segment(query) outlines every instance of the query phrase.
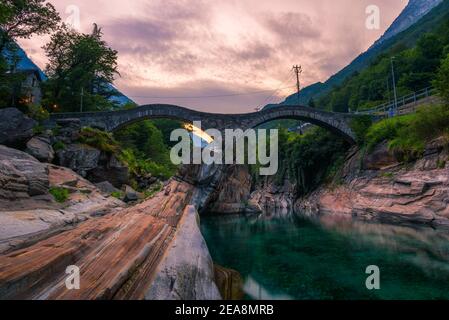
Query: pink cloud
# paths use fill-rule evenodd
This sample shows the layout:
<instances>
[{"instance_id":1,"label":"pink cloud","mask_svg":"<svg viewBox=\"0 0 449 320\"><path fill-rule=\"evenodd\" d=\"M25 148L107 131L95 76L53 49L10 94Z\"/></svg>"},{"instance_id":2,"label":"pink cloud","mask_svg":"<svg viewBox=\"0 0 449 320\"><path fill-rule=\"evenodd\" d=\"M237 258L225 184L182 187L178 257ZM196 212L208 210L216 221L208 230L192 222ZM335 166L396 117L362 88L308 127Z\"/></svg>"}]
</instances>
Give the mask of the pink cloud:
<instances>
[{"instance_id":1,"label":"pink cloud","mask_svg":"<svg viewBox=\"0 0 449 320\"><path fill-rule=\"evenodd\" d=\"M386 29L405 6L408 0L277 0L216 0L212 1L192 0L157 0L149 2L144 0L123 1L119 0L51 0L63 17L67 18L65 11L68 4L80 7L82 32L89 32L94 22L102 26L107 42L119 52L119 66L122 77L116 80L117 87L139 103L173 103L204 110L218 110L222 112L240 112L251 111L263 101L270 93L245 96L199 99L155 99L150 97L165 96L219 95L279 88L288 77L292 64L303 64L302 84L306 85L319 81L324 81L369 47ZM20 42L36 63L44 68L46 59L41 47L49 38L35 38ZM372 4L378 5L381 10L381 30L369 30L365 28L366 13L365 8ZM279 101L292 90L285 89L268 102Z\"/></svg>"}]
</instances>

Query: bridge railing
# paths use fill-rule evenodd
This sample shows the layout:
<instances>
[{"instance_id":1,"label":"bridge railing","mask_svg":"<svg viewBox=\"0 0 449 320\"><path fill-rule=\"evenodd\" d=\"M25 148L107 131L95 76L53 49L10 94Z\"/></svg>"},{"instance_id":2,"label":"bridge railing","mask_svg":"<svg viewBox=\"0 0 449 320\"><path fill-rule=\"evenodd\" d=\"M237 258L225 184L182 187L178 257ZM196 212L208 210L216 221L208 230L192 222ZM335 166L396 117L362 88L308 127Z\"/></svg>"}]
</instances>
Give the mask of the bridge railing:
<instances>
[{"instance_id":1,"label":"bridge railing","mask_svg":"<svg viewBox=\"0 0 449 320\"><path fill-rule=\"evenodd\" d=\"M368 110L364 110L353 112L359 114L377 115L379 116L388 115L396 109L395 115L399 115L403 114L410 113L410 105L414 103L416 107L417 102L424 99L435 95L436 91L433 87L429 87L405 96L401 97L397 99L397 104L395 104L395 101L390 101L386 103L380 105Z\"/></svg>"}]
</instances>

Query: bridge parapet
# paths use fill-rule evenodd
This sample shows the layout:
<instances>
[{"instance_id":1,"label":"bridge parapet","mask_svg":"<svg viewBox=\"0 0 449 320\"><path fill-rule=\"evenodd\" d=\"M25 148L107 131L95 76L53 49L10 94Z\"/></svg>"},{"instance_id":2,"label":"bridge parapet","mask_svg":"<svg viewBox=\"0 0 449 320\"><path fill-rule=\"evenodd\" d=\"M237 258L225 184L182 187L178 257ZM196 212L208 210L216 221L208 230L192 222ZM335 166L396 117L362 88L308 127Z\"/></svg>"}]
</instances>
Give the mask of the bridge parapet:
<instances>
[{"instance_id":1,"label":"bridge parapet","mask_svg":"<svg viewBox=\"0 0 449 320\"><path fill-rule=\"evenodd\" d=\"M357 115L349 114L328 112L308 107L300 106L281 106L253 113L241 114L221 114L201 112L174 105L156 105L147 105L128 110L105 112L67 113L52 114L46 125L55 127L57 120L62 119L76 118L80 120L82 126L89 126L98 127L111 132L136 122L147 119L166 118L175 119L191 123L194 121L201 121L203 130L214 128L219 130L230 129L240 129L244 130L256 127L267 122L280 119L296 119L305 121L325 128L343 137L351 143L355 143L355 135L350 126L350 120Z\"/></svg>"}]
</instances>

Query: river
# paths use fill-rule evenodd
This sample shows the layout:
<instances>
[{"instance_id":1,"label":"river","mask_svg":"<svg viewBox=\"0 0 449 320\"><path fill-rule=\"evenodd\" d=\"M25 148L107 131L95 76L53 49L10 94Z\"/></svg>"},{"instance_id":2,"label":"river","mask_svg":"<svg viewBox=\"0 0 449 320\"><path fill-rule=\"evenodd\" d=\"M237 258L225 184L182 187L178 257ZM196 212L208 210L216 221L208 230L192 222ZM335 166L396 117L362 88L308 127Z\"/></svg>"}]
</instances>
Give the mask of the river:
<instances>
[{"instance_id":1,"label":"river","mask_svg":"<svg viewBox=\"0 0 449 320\"><path fill-rule=\"evenodd\" d=\"M314 221L289 214L266 214L245 216L239 215L228 216L206 215L201 218L201 227L212 257L215 263L239 271L244 280L243 288L247 299L395 299L449 299L449 233L425 227L420 228L366 223L331 217L322 218ZM368 290L365 284L367 277L366 268L372 265L378 266L380 271L380 290Z\"/></svg>"}]
</instances>

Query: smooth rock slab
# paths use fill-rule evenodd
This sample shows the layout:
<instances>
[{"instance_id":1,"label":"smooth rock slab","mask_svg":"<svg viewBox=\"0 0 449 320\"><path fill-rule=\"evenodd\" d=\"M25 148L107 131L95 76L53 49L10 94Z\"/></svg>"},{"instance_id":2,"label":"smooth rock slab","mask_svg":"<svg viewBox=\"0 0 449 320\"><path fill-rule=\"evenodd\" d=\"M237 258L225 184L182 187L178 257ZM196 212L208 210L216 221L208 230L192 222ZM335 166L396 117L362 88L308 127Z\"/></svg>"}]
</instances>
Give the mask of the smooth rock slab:
<instances>
[{"instance_id":1,"label":"smooth rock slab","mask_svg":"<svg viewBox=\"0 0 449 320\"><path fill-rule=\"evenodd\" d=\"M158 270L157 275L151 287L145 295L145 300L221 300L221 296L214 281L214 266L204 239L200 232L197 212L193 206L188 206L185 211L183 219L180 222L180 226L164 259L161 263Z\"/></svg>"}]
</instances>

